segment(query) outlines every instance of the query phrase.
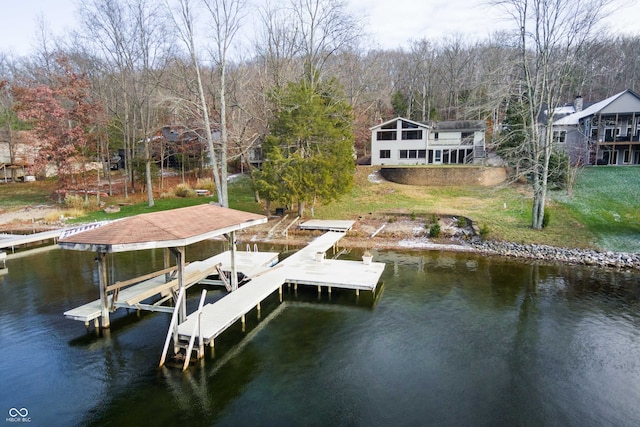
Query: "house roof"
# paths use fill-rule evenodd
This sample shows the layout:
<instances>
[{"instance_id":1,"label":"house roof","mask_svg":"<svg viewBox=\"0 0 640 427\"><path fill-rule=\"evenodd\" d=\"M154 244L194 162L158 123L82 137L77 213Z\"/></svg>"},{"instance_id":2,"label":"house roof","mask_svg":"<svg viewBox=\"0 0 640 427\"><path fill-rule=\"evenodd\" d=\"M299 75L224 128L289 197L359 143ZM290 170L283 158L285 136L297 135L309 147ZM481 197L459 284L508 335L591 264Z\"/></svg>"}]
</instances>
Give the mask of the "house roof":
<instances>
[{"instance_id":1,"label":"house roof","mask_svg":"<svg viewBox=\"0 0 640 427\"><path fill-rule=\"evenodd\" d=\"M267 218L262 215L225 208L211 204L204 204L195 206L139 215L110 222L98 227L77 232L70 231L62 233L58 242L59 246L65 249L105 252L117 252L158 248L181 247L255 225L267 222Z\"/></svg>"},{"instance_id":2,"label":"house roof","mask_svg":"<svg viewBox=\"0 0 640 427\"><path fill-rule=\"evenodd\" d=\"M456 121L442 121L433 123L433 128L437 130L454 130L458 131L469 130L484 130L486 127L486 122L482 120L460 120Z\"/></svg>"},{"instance_id":3,"label":"house roof","mask_svg":"<svg viewBox=\"0 0 640 427\"><path fill-rule=\"evenodd\" d=\"M481 120L469 120L428 122L419 122L401 117L397 117L379 124L369 129L372 131L386 125L399 120L405 121L427 129L431 128L435 130L454 130L458 131L469 130L484 130L486 127L486 123Z\"/></svg>"},{"instance_id":4,"label":"house roof","mask_svg":"<svg viewBox=\"0 0 640 427\"><path fill-rule=\"evenodd\" d=\"M372 131L388 124L392 122L394 122L398 120L402 120L424 128L428 128L431 127L427 124L408 119L399 116L397 117L392 119L378 124L368 129Z\"/></svg>"},{"instance_id":5,"label":"house roof","mask_svg":"<svg viewBox=\"0 0 640 427\"><path fill-rule=\"evenodd\" d=\"M627 93L631 94L640 100L640 97L634 92L629 89L621 92L594 104L583 110L567 116L555 121L553 125L577 125L581 119L597 114L613 103Z\"/></svg>"}]
</instances>

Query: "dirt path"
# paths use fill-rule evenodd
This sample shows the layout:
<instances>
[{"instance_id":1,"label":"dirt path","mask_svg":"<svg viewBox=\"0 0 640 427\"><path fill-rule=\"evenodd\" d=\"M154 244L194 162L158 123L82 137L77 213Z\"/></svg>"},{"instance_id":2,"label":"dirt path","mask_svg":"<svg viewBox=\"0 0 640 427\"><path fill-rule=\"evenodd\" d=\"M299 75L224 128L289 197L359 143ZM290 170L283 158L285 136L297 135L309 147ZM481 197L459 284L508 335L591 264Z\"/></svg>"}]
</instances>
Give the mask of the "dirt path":
<instances>
[{"instance_id":1,"label":"dirt path","mask_svg":"<svg viewBox=\"0 0 640 427\"><path fill-rule=\"evenodd\" d=\"M56 215L59 211L56 207L45 205L31 206L6 210L0 209L0 231L6 232L17 231L21 231L26 229L45 230L59 228L64 224L57 222L50 222L51 217Z\"/></svg>"}]
</instances>

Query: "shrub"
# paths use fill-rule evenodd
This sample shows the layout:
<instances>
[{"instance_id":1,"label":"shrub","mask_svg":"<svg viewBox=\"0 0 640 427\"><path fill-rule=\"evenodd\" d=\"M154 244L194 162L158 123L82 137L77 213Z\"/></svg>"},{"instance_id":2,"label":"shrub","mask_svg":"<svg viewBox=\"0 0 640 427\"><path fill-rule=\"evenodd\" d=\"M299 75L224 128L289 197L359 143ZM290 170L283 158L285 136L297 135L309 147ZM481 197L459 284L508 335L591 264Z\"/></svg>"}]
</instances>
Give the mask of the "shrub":
<instances>
[{"instance_id":1,"label":"shrub","mask_svg":"<svg viewBox=\"0 0 640 427\"><path fill-rule=\"evenodd\" d=\"M182 198L191 197L196 197L197 195L195 191L188 185L186 184L180 184L175 187L174 194L178 197L184 197Z\"/></svg>"},{"instance_id":2,"label":"shrub","mask_svg":"<svg viewBox=\"0 0 640 427\"><path fill-rule=\"evenodd\" d=\"M84 206L84 199L82 196L75 194L66 194L65 197L64 201L64 205L69 208L75 210L82 210Z\"/></svg>"},{"instance_id":3,"label":"shrub","mask_svg":"<svg viewBox=\"0 0 640 427\"><path fill-rule=\"evenodd\" d=\"M482 240L486 240L490 232L489 227L485 224L483 224L479 229L479 233L480 237Z\"/></svg>"},{"instance_id":4,"label":"shrub","mask_svg":"<svg viewBox=\"0 0 640 427\"><path fill-rule=\"evenodd\" d=\"M441 233L441 229L440 224L436 222L432 225L431 226L429 232L430 237L434 238L438 238L439 237Z\"/></svg>"},{"instance_id":5,"label":"shrub","mask_svg":"<svg viewBox=\"0 0 640 427\"><path fill-rule=\"evenodd\" d=\"M216 189L215 184L215 182L210 178L204 178L202 179L198 179L198 181L196 185L196 189L202 189L210 191L211 194L214 194Z\"/></svg>"},{"instance_id":6,"label":"shrub","mask_svg":"<svg viewBox=\"0 0 640 427\"><path fill-rule=\"evenodd\" d=\"M467 220L465 217L459 216L457 220L457 227L459 228L463 228L467 226Z\"/></svg>"},{"instance_id":7,"label":"shrub","mask_svg":"<svg viewBox=\"0 0 640 427\"><path fill-rule=\"evenodd\" d=\"M546 228L549 224L550 220L550 213L546 208L544 211L542 224L542 228Z\"/></svg>"},{"instance_id":8,"label":"shrub","mask_svg":"<svg viewBox=\"0 0 640 427\"><path fill-rule=\"evenodd\" d=\"M413 221L417 220L416 219L416 214L415 212L411 212L410 216L410 220Z\"/></svg>"}]
</instances>

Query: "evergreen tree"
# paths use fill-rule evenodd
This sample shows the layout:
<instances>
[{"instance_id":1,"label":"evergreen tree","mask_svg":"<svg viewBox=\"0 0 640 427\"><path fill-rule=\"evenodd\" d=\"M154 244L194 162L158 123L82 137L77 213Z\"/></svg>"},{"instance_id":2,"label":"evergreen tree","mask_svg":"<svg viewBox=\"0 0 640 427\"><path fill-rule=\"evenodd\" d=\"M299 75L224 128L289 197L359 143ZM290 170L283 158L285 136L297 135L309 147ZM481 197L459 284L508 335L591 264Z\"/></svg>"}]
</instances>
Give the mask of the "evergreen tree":
<instances>
[{"instance_id":1,"label":"evergreen tree","mask_svg":"<svg viewBox=\"0 0 640 427\"><path fill-rule=\"evenodd\" d=\"M265 158L262 170L256 173L256 185L258 190L267 200L267 207L272 201L290 205L297 202L299 215L303 216L305 204L310 203L313 216L313 207L317 201L329 202L336 199L351 189L355 167L353 153L352 111L335 80L311 84L308 79L298 82L291 82L282 89L273 93L272 99L276 107L276 113L270 125L270 134L266 137L263 147Z\"/></svg>"}]
</instances>

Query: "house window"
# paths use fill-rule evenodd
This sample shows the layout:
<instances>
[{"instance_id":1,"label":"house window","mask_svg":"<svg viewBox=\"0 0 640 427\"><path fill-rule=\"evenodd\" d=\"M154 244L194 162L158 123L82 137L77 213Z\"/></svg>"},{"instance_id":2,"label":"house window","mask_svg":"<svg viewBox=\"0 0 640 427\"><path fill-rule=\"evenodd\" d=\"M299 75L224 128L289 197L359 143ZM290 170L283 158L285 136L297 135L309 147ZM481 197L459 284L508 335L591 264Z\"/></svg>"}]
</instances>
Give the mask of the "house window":
<instances>
[{"instance_id":1,"label":"house window","mask_svg":"<svg viewBox=\"0 0 640 427\"><path fill-rule=\"evenodd\" d=\"M426 150L418 150L418 158L421 159L425 159L426 157Z\"/></svg>"},{"instance_id":2,"label":"house window","mask_svg":"<svg viewBox=\"0 0 640 427\"><path fill-rule=\"evenodd\" d=\"M396 124L395 120L394 122L389 123L381 126L381 129L396 129L397 124Z\"/></svg>"},{"instance_id":3,"label":"house window","mask_svg":"<svg viewBox=\"0 0 640 427\"><path fill-rule=\"evenodd\" d=\"M405 129L414 129L418 128L418 125L416 124L404 121L402 121L402 128Z\"/></svg>"},{"instance_id":4,"label":"house window","mask_svg":"<svg viewBox=\"0 0 640 427\"><path fill-rule=\"evenodd\" d=\"M405 140L418 140L422 139L422 130L411 130L409 131L402 131L402 139Z\"/></svg>"},{"instance_id":5,"label":"house window","mask_svg":"<svg viewBox=\"0 0 640 427\"><path fill-rule=\"evenodd\" d=\"M397 135L397 131L378 131L376 137L378 141L391 140L395 140Z\"/></svg>"},{"instance_id":6,"label":"house window","mask_svg":"<svg viewBox=\"0 0 640 427\"><path fill-rule=\"evenodd\" d=\"M404 159L408 158L408 150L400 150L399 154L399 158Z\"/></svg>"},{"instance_id":7,"label":"house window","mask_svg":"<svg viewBox=\"0 0 640 427\"><path fill-rule=\"evenodd\" d=\"M612 142L614 139L614 130L612 129L606 129L605 132L605 142Z\"/></svg>"},{"instance_id":8,"label":"house window","mask_svg":"<svg viewBox=\"0 0 640 427\"><path fill-rule=\"evenodd\" d=\"M628 164L630 160L630 150L627 149L623 151L623 162L626 164Z\"/></svg>"},{"instance_id":9,"label":"house window","mask_svg":"<svg viewBox=\"0 0 640 427\"><path fill-rule=\"evenodd\" d=\"M417 150L408 150L409 158L413 159L417 158Z\"/></svg>"},{"instance_id":10,"label":"house window","mask_svg":"<svg viewBox=\"0 0 640 427\"><path fill-rule=\"evenodd\" d=\"M450 157L450 162L451 164L455 164L458 163L458 156L459 150L451 150Z\"/></svg>"},{"instance_id":11,"label":"house window","mask_svg":"<svg viewBox=\"0 0 640 427\"><path fill-rule=\"evenodd\" d=\"M391 150L380 150L379 155L380 158L383 159L387 159L391 158L391 154L390 156Z\"/></svg>"},{"instance_id":12,"label":"house window","mask_svg":"<svg viewBox=\"0 0 640 427\"><path fill-rule=\"evenodd\" d=\"M437 140L439 139L439 134L440 133L436 132L434 134L434 139Z\"/></svg>"},{"instance_id":13,"label":"house window","mask_svg":"<svg viewBox=\"0 0 640 427\"><path fill-rule=\"evenodd\" d=\"M553 137L556 142L560 143L564 143L566 138L566 131L554 131L553 133Z\"/></svg>"}]
</instances>

